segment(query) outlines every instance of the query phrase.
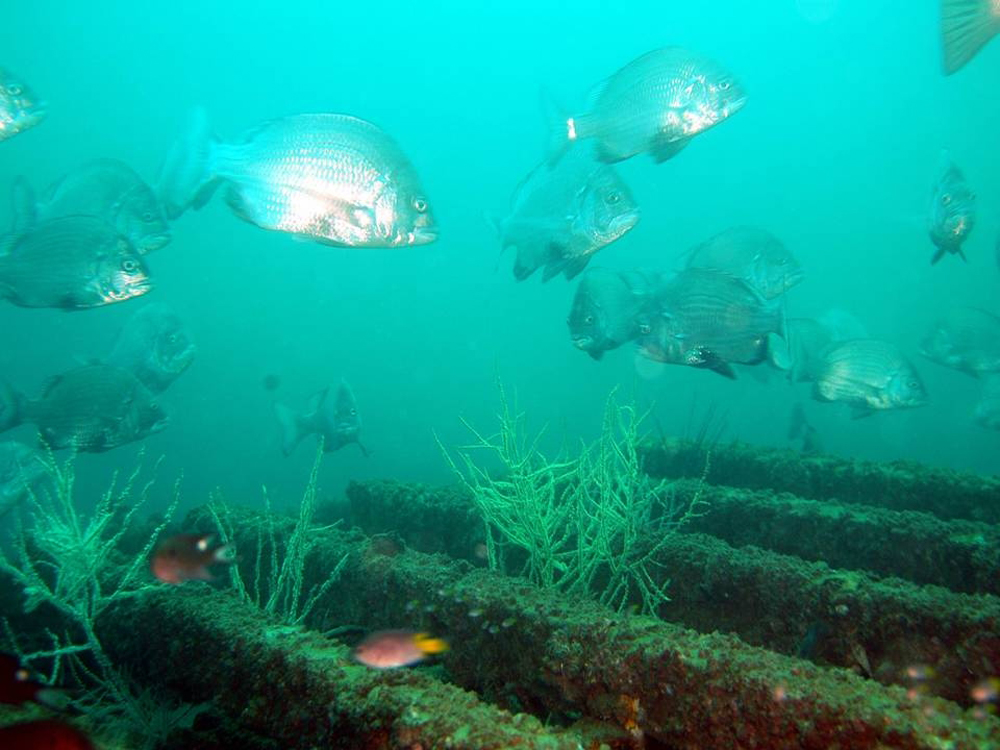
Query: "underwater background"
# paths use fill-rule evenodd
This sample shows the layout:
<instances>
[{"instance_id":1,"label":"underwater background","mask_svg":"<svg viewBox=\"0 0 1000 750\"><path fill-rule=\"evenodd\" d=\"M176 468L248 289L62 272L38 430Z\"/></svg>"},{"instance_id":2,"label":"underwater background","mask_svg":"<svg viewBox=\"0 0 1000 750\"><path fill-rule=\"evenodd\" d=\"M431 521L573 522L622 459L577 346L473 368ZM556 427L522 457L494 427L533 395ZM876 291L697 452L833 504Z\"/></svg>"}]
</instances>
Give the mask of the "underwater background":
<instances>
[{"instance_id":1,"label":"underwater background","mask_svg":"<svg viewBox=\"0 0 1000 750\"><path fill-rule=\"evenodd\" d=\"M231 139L262 120L302 112L345 112L376 122L396 139L421 176L442 233L433 245L401 249L350 249L303 242L235 220L220 198L175 222L172 243L149 258L156 287L146 299L75 313L0 306L0 376L31 396L53 375L109 351L123 322L141 305L163 301L179 312L199 349L194 364L160 400L172 417L168 428L142 442L147 456L166 456L159 476L182 476L183 503L200 503L217 486L232 499L254 502L263 483L277 501L298 499L314 453L307 446L284 458L271 402L303 408L312 393L345 377L355 392L369 458L351 445L325 458L319 483L333 493L350 479L391 478L441 483L452 478L437 446L468 442L459 416L478 426L495 423L498 373L536 428L548 424L546 450L596 437L608 394L616 385L648 406L665 434L695 433L708 411L726 416L725 438L787 447L788 415L800 401L829 453L878 459L902 458L984 473L996 473L1000 434L972 423L978 381L918 357L917 344L935 317L957 303L996 311L1000 275L995 260L1000 182L998 148L1000 45L988 46L959 76L941 76L937 3L838 2L576 3L331 4L291 0L279 3L9 3L0 26L1 63L25 76L49 104L42 125L0 145L0 192L22 174L39 188L94 157L120 158L151 183L190 109L204 105L216 134ZM483 212L503 212L515 183L544 156L546 136L541 90L573 112L582 107L588 87L644 51L668 44L695 49L731 69L749 93L746 109L661 166L642 156L618 166L643 212L639 225L593 261L605 268L675 270L687 248L730 226L753 223L780 237L805 269L805 280L786 295L788 315L811 317L833 306L852 312L875 337L895 342L914 360L931 396L929 406L853 420L840 405L811 402L808 386L743 368L734 382L703 371L642 360L628 344L595 362L570 345L566 321L576 282L516 281ZM968 264L952 256L931 267L925 213L941 150L947 148L978 196L978 223L965 247ZM76 460L80 487L104 488L110 469L133 466L137 444ZM7 437L33 442L33 427L21 427ZM281 380L273 393L261 385L272 374ZM11 220L0 200L0 228Z\"/></svg>"}]
</instances>

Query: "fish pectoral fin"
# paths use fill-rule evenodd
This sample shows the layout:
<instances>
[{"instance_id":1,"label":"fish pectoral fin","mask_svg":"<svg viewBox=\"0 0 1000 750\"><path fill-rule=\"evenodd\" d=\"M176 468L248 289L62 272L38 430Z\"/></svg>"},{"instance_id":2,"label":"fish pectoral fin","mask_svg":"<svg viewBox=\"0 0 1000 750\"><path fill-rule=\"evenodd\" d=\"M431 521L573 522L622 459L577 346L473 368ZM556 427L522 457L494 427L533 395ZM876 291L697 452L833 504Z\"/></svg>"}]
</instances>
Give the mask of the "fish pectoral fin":
<instances>
[{"instance_id":1,"label":"fish pectoral fin","mask_svg":"<svg viewBox=\"0 0 1000 750\"><path fill-rule=\"evenodd\" d=\"M935 253L930 261L931 265L934 265L940 261L944 256L946 252L944 248L939 247Z\"/></svg>"},{"instance_id":2,"label":"fish pectoral fin","mask_svg":"<svg viewBox=\"0 0 1000 750\"><path fill-rule=\"evenodd\" d=\"M685 363L691 366L709 369L725 377L735 380L737 376L730 364L710 350L704 347L698 347L689 351L685 355Z\"/></svg>"},{"instance_id":3,"label":"fish pectoral fin","mask_svg":"<svg viewBox=\"0 0 1000 750\"><path fill-rule=\"evenodd\" d=\"M956 253L961 257L963 261L967 263L968 261L966 256L964 252L961 247L956 248Z\"/></svg>"},{"instance_id":4,"label":"fish pectoral fin","mask_svg":"<svg viewBox=\"0 0 1000 750\"><path fill-rule=\"evenodd\" d=\"M582 255L567 260L563 265L562 270L566 279L570 280L582 272L587 265L590 259L590 255Z\"/></svg>"},{"instance_id":5,"label":"fish pectoral fin","mask_svg":"<svg viewBox=\"0 0 1000 750\"><path fill-rule=\"evenodd\" d=\"M684 138L674 141L666 142L655 140L650 149L650 153L655 163L659 164L677 155L689 142L690 138Z\"/></svg>"},{"instance_id":6,"label":"fish pectoral fin","mask_svg":"<svg viewBox=\"0 0 1000 750\"><path fill-rule=\"evenodd\" d=\"M856 420L866 418L871 416L874 414L874 410L866 407L856 406L851 408L851 419Z\"/></svg>"},{"instance_id":7,"label":"fish pectoral fin","mask_svg":"<svg viewBox=\"0 0 1000 750\"><path fill-rule=\"evenodd\" d=\"M993 5L990 0L941 0L941 25L943 56L943 68L945 75L950 75L960 69L973 58L976 54L997 32L1000 27L992 9Z\"/></svg>"}]
</instances>

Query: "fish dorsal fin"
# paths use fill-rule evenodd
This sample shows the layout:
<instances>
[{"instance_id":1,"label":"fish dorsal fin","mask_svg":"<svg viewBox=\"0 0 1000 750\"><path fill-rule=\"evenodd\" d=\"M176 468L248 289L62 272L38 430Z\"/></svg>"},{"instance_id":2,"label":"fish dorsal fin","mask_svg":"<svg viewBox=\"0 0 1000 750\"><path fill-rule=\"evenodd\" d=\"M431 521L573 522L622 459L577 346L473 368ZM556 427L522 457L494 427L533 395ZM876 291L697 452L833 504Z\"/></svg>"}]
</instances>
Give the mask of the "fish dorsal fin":
<instances>
[{"instance_id":1,"label":"fish dorsal fin","mask_svg":"<svg viewBox=\"0 0 1000 750\"><path fill-rule=\"evenodd\" d=\"M972 59L977 53L1000 29L1000 18L993 9L995 4L989 0L941 0L941 25L944 74L949 75L957 71Z\"/></svg>"},{"instance_id":2,"label":"fish dorsal fin","mask_svg":"<svg viewBox=\"0 0 1000 750\"><path fill-rule=\"evenodd\" d=\"M24 176L18 176L15 180L12 187L12 209L13 219L11 231L15 237L29 230L36 223L37 211L34 191Z\"/></svg>"},{"instance_id":3,"label":"fish dorsal fin","mask_svg":"<svg viewBox=\"0 0 1000 750\"><path fill-rule=\"evenodd\" d=\"M311 397L308 407L308 413L309 417L315 416L322 408L328 395L331 386L327 386Z\"/></svg>"},{"instance_id":4,"label":"fish dorsal fin","mask_svg":"<svg viewBox=\"0 0 1000 750\"><path fill-rule=\"evenodd\" d=\"M59 374L49 378L44 385L41 395L41 399L48 397L60 384L64 378L64 374Z\"/></svg>"}]
</instances>

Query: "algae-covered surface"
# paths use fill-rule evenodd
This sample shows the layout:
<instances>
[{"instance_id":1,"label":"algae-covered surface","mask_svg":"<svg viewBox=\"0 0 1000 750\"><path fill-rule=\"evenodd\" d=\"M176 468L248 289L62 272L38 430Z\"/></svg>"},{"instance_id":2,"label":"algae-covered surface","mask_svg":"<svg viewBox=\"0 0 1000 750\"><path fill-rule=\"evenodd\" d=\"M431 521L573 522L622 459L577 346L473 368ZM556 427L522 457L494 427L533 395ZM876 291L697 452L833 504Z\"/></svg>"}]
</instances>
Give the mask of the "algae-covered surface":
<instances>
[{"instance_id":1,"label":"algae-covered surface","mask_svg":"<svg viewBox=\"0 0 1000 750\"><path fill-rule=\"evenodd\" d=\"M597 520L608 545L598 566L562 554L585 528L553 543L552 584L540 585L524 574L537 554L502 537L485 523L480 501L467 487L435 487L387 481L350 483L345 497L323 502L312 481L296 517L216 500L191 512L178 527L210 531L239 551L232 566L216 568L214 580L162 585L133 563L158 523L133 524L120 535L110 521L99 533L101 555L89 595L75 601L93 616L85 621L70 607L57 569L39 563L36 578L26 578L14 554L0 579L8 630L35 668L54 667L50 654L62 647L52 679L72 688L69 713L103 747L224 748L567 748L1000 748L1000 722L995 715L1000 658L1000 597L996 597L996 526L982 518L940 517L916 492L920 469L834 461L812 467L812 486L843 487L845 479L884 470L881 486L896 486L895 502L856 493L849 503L813 490L808 497L748 479L726 486L713 471L728 461L767 465L766 479L785 456L741 446L715 446L709 469L692 478L646 480L638 473L619 494L639 488L655 499L635 527L610 514L633 506L570 505L582 482L560 480L551 494L555 509L581 523ZM448 648L406 667L378 670L357 660L355 648L369 634L402 628L446 640ZM53 713L31 702L0 715L0 725ZM970 502L974 489L987 508L994 489L990 481L967 477L959 483ZM43 564L59 551L29 535L22 554ZM622 599L601 604L594 593L617 579L627 581ZM616 536L606 529L659 529L658 535ZM559 577L574 565L590 573L586 581ZM24 604L33 586L44 595L29 612ZM612 570L616 561L631 568L630 578ZM667 596L650 599L644 585Z\"/></svg>"}]
</instances>

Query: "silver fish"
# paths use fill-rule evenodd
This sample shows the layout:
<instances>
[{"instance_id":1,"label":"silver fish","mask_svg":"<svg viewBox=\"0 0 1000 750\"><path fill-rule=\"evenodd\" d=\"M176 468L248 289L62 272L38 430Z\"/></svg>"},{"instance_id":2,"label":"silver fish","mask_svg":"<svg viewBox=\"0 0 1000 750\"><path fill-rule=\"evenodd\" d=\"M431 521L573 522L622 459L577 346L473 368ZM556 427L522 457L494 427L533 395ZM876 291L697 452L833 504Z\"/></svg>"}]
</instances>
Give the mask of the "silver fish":
<instances>
[{"instance_id":1,"label":"silver fish","mask_svg":"<svg viewBox=\"0 0 1000 750\"><path fill-rule=\"evenodd\" d=\"M76 368L54 378L49 382L39 399L32 401L19 396L16 401L17 413L13 424L32 423L36 425L43 440L53 449L72 447L79 451L100 452L144 438L163 429L168 421L167 415L155 402L151 393L128 371L105 364L93 364Z\"/></svg>"},{"instance_id":2,"label":"silver fish","mask_svg":"<svg viewBox=\"0 0 1000 750\"><path fill-rule=\"evenodd\" d=\"M5 247L0 250L0 296L21 307L46 307L73 310L112 304L145 294L152 288L148 268L129 240L104 220L87 216L73 216L40 222L24 233L7 239Z\"/></svg>"},{"instance_id":3,"label":"silver fish","mask_svg":"<svg viewBox=\"0 0 1000 750\"><path fill-rule=\"evenodd\" d=\"M1000 4L995 0L941 0L941 25L944 75L949 75L959 70L975 56L981 48L1000 31Z\"/></svg>"},{"instance_id":4,"label":"silver fish","mask_svg":"<svg viewBox=\"0 0 1000 750\"><path fill-rule=\"evenodd\" d=\"M1000 317L981 309L970 307L954 307L935 321L921 342L920 353L935 362L977 377L986 373L1000 372Z\"/></svg>"},{"instance_id":5,"label":"silver fish","mask_svg":"<svg viewBox=\"0 0 1000 750\"><path fill-rule=\"evenodd\" d=\"M324 452L336 451L350 443L356 443L364 455L368 456L369 452L359 440L361 423L353 393L345 381L341 381L334 398L329 397L330 388L326 387L312 398L305 413L297 413L282 404L275 404L275 413L280 425L282 434L282 450L288 456L307 435L316 434L323 438Z\"/></svg>"},{"instance_id":6,"label":"silver fish","mask_svg":"<svg viewBox=\"0 0 1000 750\"><path fill-rule=\"evenodd\" d=\"M184 323L170 307L161 303L154 303L145 306L135 312L126 322L106 363L131 371L154 395L163 392L190 366L196 353L196 348Z\"/></svg>"},{"instance_id":7,"label":"silver fish","mask_svg":"<svg viewBox=\"0 0 1000 750\"><path fill-rule=\"evenodd\" d=\"M6 69L0 68L0 141L10 138L38 124L45 117L45 106L24 82L19 79Z\"/></svg>"},{"instance_id":8,"label":"silver fish","mask_svg":"<svg viewBox=\"0 0 1000 750\"><path fill-rule=\"evenodd\" d=\"M687 268L705 268L719 270L741 279L757 290L765 299L773 299L802 281L804 274L800 265L780 240L765 230L753 227L740 226L725 230L691 249L687 261Z\"/></svg>"},{"instance_id":9,"label":"silver fish","mask_svg":"<svg viewBox=\"0 0 1000 750\"><path fill-rule=\"evenodd\" d=\"M595 253L618 239L635 226L639 219L639 210L628 188L611 166L594 161L584 150L570 152L554 166L542 162L519 184L512 197L509 217L494 222L504 249L511 246L517 247L517 257L513 271L517 280L525 280L541 267L545 281L562 272L568 280L580 273Z\"/></svg>"},{"instance_id":10,"label":"silver fish","mask_svg":"<svg viewBox=\"0 0 1000 750\"><path fill-rule=\"evenodd\" d=\"M856 339L832 344L823 354L821 367L814 384L813 395L819 401L841 401L854 408L856 417L866 416L876 410L911 408L926 405L928 401L927 392L916 369L894 344L874 339Z\"/></svg>"},{"instance_id":11,"label":"silver fish","mask_svg":"<svg viewBox=\"0 0 1000 750\"><path fill-rule=\"evenodd\" d=\"M778 369L786 371L793 382L807 382L815 380L820 368L824 351L834 342L868 337L867 330L854 316L844 310L830 309L817 319L807 318L791 318L786 320L784 333L781 337L773 333L768 339L768 361Z\"/></svg>"},{"instance_id":12,"label":"silver fish","mask_svg":"<svg viewBox=\"0 0 1000 750\"><path fill-rule=\"evenodd\" d=\"M756 290L740 279L712 269L688 268L676 275L657 294L654 311L643 324L639 344L640 352L649 359L667 363L709 368L727 377L735 378L730 363L755 364L766 359L769 335L783 332L783 313L776 301L764 299Z\"/></svg>"},{"instance_id":13,"label":"silver fish","mask_svg":"<svg viewBox=\"0 0 1000 750\"><path fill-rule=\"evenodd\" d=\"M1000 430L1000 374L991 373L983 378L983 389L979 400L974 409L973 418L977 424L987 429Z\"/></svg>"},{"instance_id":14,"label":"silver fish","mask_svg":"<svg viewBox=\"0 0 1000 750\"><path fill-rule=\"evenodd\" d=\"M673 157L694 137L728 118L744 106L747 97L742 87L730 73L713 61L701 55L679 47L669 47L649 52L629 63L609 77L592 92L586 113L564 119L553 130L552 152L557 155L575 141L592 138L595 142L597 156L605 162L617 162L648 151L657 163Z\"/></svg>"},{"instance_id":15,"label":"silver fish","mask_svg":"<svg viewBox=\"0 0 1000 750\"><path fill-rule=\"evenodd\" d=\"M975 222L975 195L966 183L960 170L952 162L945 151L941 158L941 168L940 175L933 188L928 215L928 229L930 237L937 249L930 263L935 264L947 253L960 255L962 259L966 259L961 246L973 229Z\"/></svg>"},{"instance_id":16,"label":"silver fish","mask_svg":"<svg viewBox=\"0 0 1000 750\"><path fill-rule=\"evenodd\" d=\"M115 159L99 159L85 164L51 184L38 201L24 177L15 184L15 208L28 216L15 221L29 227L33 222L73 215L89 215L104 219L122 234L128 237L139 252L144 254L161 248L170 242L171 234L161 206L152 189L127 165Z\"/></svg>"},{"instance_id":17,"label":"silver fish","mask_svg":"<svg viewBox=\"0 0 1000 750\"><path fill-rule=\"evenodd\" d=\"M161 174L159 189L168 217L175 218L189 207L199 208L207 202L219 183L226 184L226 200L237 216L260 227L288 233L332 245L355 247L390 247L428 244L439 235L430 208L413 166L395 142L377 126L355 117L337 114L302 114L269 121L246 133L239 144L225 144L212 137L204 113L197 112L185 137L172 148Z\"/></svg>"},{"instance_id":18,"label":"silver fish","mask_svg":"<svg viewBox=\"0 0 1000 750\"><path fill-rule=\"evenodd\" d=\"M586 352L595 360L601 359L604 353L636 338L640 333L640 320L650 299L654 281L637 273L627 274L607 269L594 267L585 272L578 283L567 322L573 344L576 348Z\"/></svg>"}]
</instances>

